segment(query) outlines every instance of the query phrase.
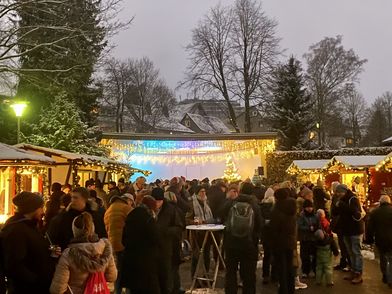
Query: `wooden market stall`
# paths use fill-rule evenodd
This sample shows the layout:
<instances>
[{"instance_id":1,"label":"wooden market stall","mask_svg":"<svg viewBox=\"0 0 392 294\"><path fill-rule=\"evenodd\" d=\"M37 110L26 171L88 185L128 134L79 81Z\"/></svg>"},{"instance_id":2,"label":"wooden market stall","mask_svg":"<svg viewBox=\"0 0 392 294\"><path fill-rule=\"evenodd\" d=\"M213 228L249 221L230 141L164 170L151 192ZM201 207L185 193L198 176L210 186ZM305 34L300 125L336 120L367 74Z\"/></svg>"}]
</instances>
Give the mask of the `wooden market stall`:
<instances>
[{"instance_id":1,"label":"wooden market stall","mask_svg":"<svg viewBox=\"0 0 392 294\"><path fill-rule=\"evenodd\" d=\"M103 157L73 153L61 150L25 144L19 144L18 147L32 154L41 154L50 157L56 162L56 166L49 169L49 173L48 175L50 183L57 182L62 184L69 183L75 186L84 186L86 181L90 179L98 179L103 183L110 181L117 181L121 177L128 179L134 172L142 172L147 175L150 171L144 171L133 168L129 165L120 163L114 160Z\"/></svg>"},{"instance_id":2,"label":"wooden market stall","mask_svg":"<svg viewBox=\"0 0 392 294\"><path fill-rule=\"evenodd\" d=\"M32 154L18 148L1 143L0 144L0 223L3 223L13 212L12 198L18 193L22 191L26 191L43 193L47 184L48 169L54 166L55 162L54 160L44 155Z\"/></svg>"},{"instance_id":3,"label":"wooden market stall","mask_svg":"<svg viewBox=\"0 0 392 294\"><path fill-rule=\"evenodd\" d=\"M367 205L379 199L375 199L374 192L372 192L372 180L376 172L376 167L379 163L384 161L385 156L381 155L364 155L360 156L334 156L328 164L328 173L332 174L334 173L339 174L340 182L346 185L355 192L362 202L368 202Z\"/></svg>"},{"instance_id":4,"label":"wooden market stall","mask_svg":"<svg viewBox=\"0 0 392 294\"><path fill-rule=\"evenodd\" d=\"M328 164L329 160L294 160L291 165L287 168L286 172L290 175L296 176L299 183L304 183L309 181L315 184L319 180L325 180L324 172Z\"/></svg>"}]
</instances>

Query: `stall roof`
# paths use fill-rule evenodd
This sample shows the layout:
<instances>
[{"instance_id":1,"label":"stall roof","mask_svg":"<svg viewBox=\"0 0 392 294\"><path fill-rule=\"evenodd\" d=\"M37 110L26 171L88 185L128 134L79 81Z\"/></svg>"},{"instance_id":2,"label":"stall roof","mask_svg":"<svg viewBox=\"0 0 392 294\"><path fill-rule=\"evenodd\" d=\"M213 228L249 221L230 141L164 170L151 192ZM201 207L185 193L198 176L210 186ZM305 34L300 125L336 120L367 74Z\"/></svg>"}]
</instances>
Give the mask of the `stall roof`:
<instances>
[{"instance_id":1,"label":"stall roof","mask_svg":"<svg viewBox=\"0 0 392 294\"><path fill-rule=\"evenodd\" d=\"M21 163L28 164L32 164L51 165L55 164L55 161L49 157L42 155L32 154L24 150L6 144L0 143L0 165L4 163L8 165L12 164L16 165Z\"/></svg>"},{"instance_id":2,"label":"stall roof","mask_svg":"<svg viewBox=\"0 0 392 294\"><path fill-rule=\"evenodd\" d=\"M386 156L382 155L364 155L362 156L335 156L331 161L331 162L335 162L337 161L343 164L347 167L352 168L358 168L375 167L375 166L386 158Z\"/></svg>"},{"instance_id":3,"label":"stall roof","mask_svg":"<svg viewBox=\"0 0 392 294\"><path fill-rule=\"evenodd\" d=\"M329 160L294 160L288 169L289 169L295 166L296 167L301 170L322 170L326 167Z\"/></svg>"}]
</instances>

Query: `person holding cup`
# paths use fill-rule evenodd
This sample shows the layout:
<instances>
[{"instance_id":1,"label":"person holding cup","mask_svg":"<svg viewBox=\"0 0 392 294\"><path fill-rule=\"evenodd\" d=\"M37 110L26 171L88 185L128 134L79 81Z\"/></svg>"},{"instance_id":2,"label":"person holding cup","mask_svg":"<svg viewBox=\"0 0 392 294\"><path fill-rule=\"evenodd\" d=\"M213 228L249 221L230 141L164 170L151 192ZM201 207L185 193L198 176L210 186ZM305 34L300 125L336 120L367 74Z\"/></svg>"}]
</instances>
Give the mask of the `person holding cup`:
<instances>
[{"instance_id":1,"label":"person holding cup","mask_svg":"<svg viewBox=\"0 0 392 294\"><path fill-rule=\"evenodd\" d=\"M214 217L210 208L207 201L207 186L197 186L195 189L195 193L192 197L192 201L191 202L192 206L190 210L186 216L186 221L187 225L199 225L211 223L215 223ZM194 238L192 240L192 248L201 248L204 239L205 231L201 231L199 232L195 232ZM210 266L210 254L211 242L207 241L205 248L204 259L204 263L208 273ZM191 267L191 273L192 277L194 276L199 256L199 250L193 250L193 253Z\"/></svg>"},{"instance_id":2,"label":"person holding cup","mask_svg":"<svg viewBox=\"0 0 392 294\"><path fill-rule=\"evenodd\" d=\"M38 225L44 214L43 208L44 204L42 197L30 192L21 192L13 198L13 203L16 207L16 211L15 215L8 219L2 231L2 255L5 273L7 277L9 294L40 293L45 294L49 293L49 289L52 277L54 272L56 259L51 257L51 254L57 258L61 253L54 247L51 252L49 240L38 230Z\"/></svg>"}]
</instances>

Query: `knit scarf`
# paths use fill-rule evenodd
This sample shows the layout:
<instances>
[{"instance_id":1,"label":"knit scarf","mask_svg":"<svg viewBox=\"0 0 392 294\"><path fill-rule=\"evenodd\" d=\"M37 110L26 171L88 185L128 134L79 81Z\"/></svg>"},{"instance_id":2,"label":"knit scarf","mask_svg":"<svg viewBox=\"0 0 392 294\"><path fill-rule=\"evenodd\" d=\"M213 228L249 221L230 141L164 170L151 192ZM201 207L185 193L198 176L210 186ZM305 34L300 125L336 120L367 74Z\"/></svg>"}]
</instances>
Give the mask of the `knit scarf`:
<instances>
[{"instance_id":1,"label":"knit scarf","mask_svg":"<svg viewBox=\"0 0 392 294\"><path fill-rule=\"evenodd\" d=\"M194 214L199 220L204 222L213 219L213 216L210 208L208 205L206 200L201 200L198 196L194 195L192 198L194 211ZM199 201L203 202L204 204L204 206L202 207Z\"/></svg>"}]
</instances>

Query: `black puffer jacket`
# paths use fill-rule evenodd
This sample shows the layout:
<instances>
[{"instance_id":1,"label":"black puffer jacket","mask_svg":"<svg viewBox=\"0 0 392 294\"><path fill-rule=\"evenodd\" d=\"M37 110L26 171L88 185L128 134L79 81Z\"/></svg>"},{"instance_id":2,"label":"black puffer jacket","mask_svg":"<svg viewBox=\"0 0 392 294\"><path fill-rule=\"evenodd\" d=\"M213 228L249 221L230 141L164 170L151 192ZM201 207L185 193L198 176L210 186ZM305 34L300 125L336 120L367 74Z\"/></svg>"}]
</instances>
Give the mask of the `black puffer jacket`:
<instances>
[{"instance_id":1,"label":"black puffer jacket","mask_svg":"<svg viewBox=\"0 0 392 294\"><path fill-rule=\"evenodd\" d=\"M274 233L272 239L272 243L274 251L279 251L292 250L296 249L297 241L297 227L296 214L297 208L295 199L290 197L285 199L277 200L271 214L271 229Z\"/></svg>"},{"instance_id":2,"label":"black puffer jacket","mask_svg":"<svg viewBox=\"0 0 392 294\"><path fill-rule=\"evenodd\" d=\"M74 209L70 206L54 218L49 225L48 234L50 237L52 243L60 246L64 250L66 249L70 242L73 238L72 225L73 220L78 216L84 212L88 212L92 215L95 227L95 233L101 238L106 238L107 236L105 225L103 220L103 216L96 211L93 211L89 203L88 203L83 211L79 211Z\"/></svg>"},{"instance_id":3,"label":"black puffer jacket","mask_svg":"<svg viewBox=\"0 0 392 294\"><path fill-rule=\"evenodd\" d=\"M366 241L369 243L374 243L374 238L377 247L380 251L385 252L390 252L392 249L392 205L387 203L383 203L379 207L375 209L370 213L366 235Z\"/></svg>"},{"instance_id":4,"label":"black puffer jacket","mask_svg":"<svg viewBox=\"0 0 392 294\"><path fill-rule=\"evenodd\" d=\"M49 293L49 289L55 266L55 260L50 257L49 243L38 230L36 221L27 219L23 215L17 214L7 221L1 233L3 255L5 271L8 279L9 286L8 293L13 294L38 293Z\"/></svg>"}]
</instances>

